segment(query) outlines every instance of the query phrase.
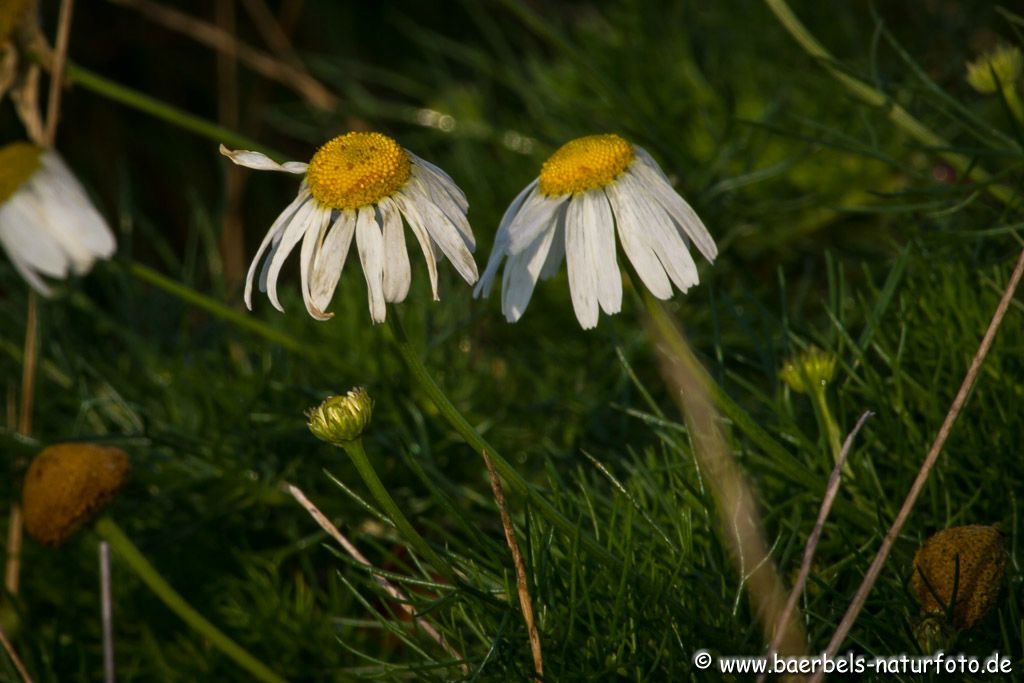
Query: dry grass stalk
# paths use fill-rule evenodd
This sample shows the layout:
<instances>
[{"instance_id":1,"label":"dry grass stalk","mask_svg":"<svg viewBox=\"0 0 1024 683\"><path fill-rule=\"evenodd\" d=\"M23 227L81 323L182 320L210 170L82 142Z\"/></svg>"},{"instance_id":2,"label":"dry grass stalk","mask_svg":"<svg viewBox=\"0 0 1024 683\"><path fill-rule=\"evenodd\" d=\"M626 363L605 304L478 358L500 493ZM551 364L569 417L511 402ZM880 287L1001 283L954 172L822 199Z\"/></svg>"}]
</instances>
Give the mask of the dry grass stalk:
<instances>
[{"instance_id":1,"label":"dry grass stalk","mask_svg":"<svg viewBox=\"0 0 1024 683\"><path fill-rule=\"evenodd\" d=\"M169 29L180 33L218 51L235 56L252 70L267 78L293 89L311 105L325 111L335 111L339 104L339 99L309 73L236 39L233 35L212 24L151 0L109 0L116 4L136 10L149 19Z\"/></svg>"},{"instance_id":2,"label":"dry grass stalk","mask_svg":"<svg viewBox=\"0 0 1024 683\"><path fill-rule=\"evenodd\" d=\"M372 564L304 494L300 489L292 484L285 482L282 486L313 518L323 530L336 540L351 557L364 566L372 568ZM463 656L449 644L445 638L425 619L417 615L404 591L382 576L374 574L373 578L384 590L396 600L404 611L413 619L415 624L440 646L454 659L461 662L465 660ZM462 663L461 667L464 673L469 673L468 665Z\"/></svg>"},{"instance_id":3,"label":"dry grass stalk","mask_svg":"<svg viewBox=\"0 0 1024 683\"><path fill-rule=\"evenodd\" d=\"M543 662L541 644L533 613L525 566L517 542L498 474L486 452L482 453L488 472L492 489L499 512L506 540L511 553L516 573L518 596L527 630L536 673L538 682L543 676Z\"/></svg>"},{"instance_id":4,"label":"dry grass stalk","mask_svg":"<svg viewBox=\"0 0 1024 683\"><path fill-rule=\"evenodd\" d=\"M721 523L721 538L736 565L750 601L768 642L777 641L779 654L786 656L806 655L808 646L798 609L779 626L787 598L783 582L771 557L754 495L732 455L719 425L720 417L713 405L708 385L711 380L690 349L681 331L669 318L661 303L650 298L648 302L650 332L658 353L663 377L684 416L694 448L694 456L712 495Z\"/></svg>"}]
</instances>

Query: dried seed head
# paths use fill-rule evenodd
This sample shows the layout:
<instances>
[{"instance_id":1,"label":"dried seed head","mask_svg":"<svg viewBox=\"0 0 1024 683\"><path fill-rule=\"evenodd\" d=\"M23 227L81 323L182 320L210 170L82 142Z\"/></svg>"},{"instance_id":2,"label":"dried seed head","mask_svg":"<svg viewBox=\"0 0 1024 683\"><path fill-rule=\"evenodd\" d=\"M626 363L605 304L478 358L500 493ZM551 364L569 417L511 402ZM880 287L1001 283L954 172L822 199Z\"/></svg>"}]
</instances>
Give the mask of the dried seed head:
<instances>
[{"instance_id":1,"label":"dried seed head","mask_svg":"<svg viewBox=\"0 0 1024 683\"><path fill-rule=\"evenodd\" d=\"M989 610L998 595L1008 559L1003 540L1003 534L994 526L968 525L942 530L926 540L914 557L913 585L925 614L945 614L952 604L952 623L958 629L969 629Z\"/></svg>"},{"instance_id":2,"label":"dried seed head","mask_svg":"<svg viewBox=\"0 0 1024 683\"><path fill-rule=\"evenodd\" d=\"M29 535L44 545L59 546L90 518L108 505L126 480L130 467L127 454L119 449L84 443L64 443L51 446L39 453L30 466L23 485L23 502L25 525Z\"/></svg>"}]
</instances>

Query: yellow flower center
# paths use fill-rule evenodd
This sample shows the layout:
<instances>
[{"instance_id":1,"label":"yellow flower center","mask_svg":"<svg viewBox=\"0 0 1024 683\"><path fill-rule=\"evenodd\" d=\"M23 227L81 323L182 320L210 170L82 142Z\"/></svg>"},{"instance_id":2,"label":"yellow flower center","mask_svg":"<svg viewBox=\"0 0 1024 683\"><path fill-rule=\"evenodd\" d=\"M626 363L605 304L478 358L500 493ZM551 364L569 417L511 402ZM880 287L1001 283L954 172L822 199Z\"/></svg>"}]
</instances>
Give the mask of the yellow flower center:
<instances>
[{"instance_id":1,"label":"yellow flower center","mask_svg":"<svg viewBox=\"0 0 1024 683\"><path fill-rule=\"evenodd\" d=\"M0 148L0 203L6 202L18 189L24 182L28 180L41 164L40 158L43 149L32 144L23 142L16 142Z\"/></svg>"},{"instance_id":2,"label":"yellow flower center","mask_svg":"<svg viewBox=\"0 0 1024 683\"><path fill-rule=\"evenodd\" d=\"M307 180L313 197L323 205L337 209L353 209L373 204L397 191L407 182L411 173L411 161L408 153L394 140L379 133L350 132L335 138L320 147L311 160L307 170Z\"/></svg>"},{"instance_id":3,"label":"yellow flower center","mask_svg":"<svg viewBox=\"0 0 1024 683\"><path fill-rule=\"evenodd\" d=\"M602 187L612 182L629 167L635 157L632 145L618 135L612 134L600 134L575 139L563 145L543 164L539 178L539 189L546 196L556 196L579 192Z\"/></svg>"}]
</instances>

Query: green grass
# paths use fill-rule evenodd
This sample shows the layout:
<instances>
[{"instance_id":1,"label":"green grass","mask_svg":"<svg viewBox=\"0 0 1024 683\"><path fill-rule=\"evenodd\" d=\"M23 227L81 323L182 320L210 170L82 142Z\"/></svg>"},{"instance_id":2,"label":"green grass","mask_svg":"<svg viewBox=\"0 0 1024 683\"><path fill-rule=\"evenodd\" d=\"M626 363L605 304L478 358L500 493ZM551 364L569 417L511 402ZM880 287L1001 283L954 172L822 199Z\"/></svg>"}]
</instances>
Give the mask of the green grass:
<instances>
[{"instance_id":1,"label":"green grass","mask_svg":"<svg viewBox=\"0 0 1024 683\"><path fill-rule=\"evenodd\" d=\"M853 95L805 54L762 3L603 2L543 4L508 2L306 4L294 40L313 73L342 98L342 111L327 116L243 70L241 135L300 160L338 131L363 126L381 130L449 171L469 197L482 267L502 211L550 152L568 138L613 129L651 151L713 232L722 252L714 265L701 264L701 285L669 305L708 371L735 406L723 421L729 444L758 498L774 560L788 585L795 576L833 464L827 437L808 398L787 389L777 374L785 360L811 342L838 355L839 369L826 397L844 435L866 409L874 411L850 453L850 470L825 529L800 606L813 652L825 647L917 472L993 313L1024 238L1021 195L1024 133L1001 103L968 90L963 67L994 34L1021 45L1022 22L979 2L942 10L793 3L793 8L846 72L882 91L951 145L931 150ZM122 106L78 77L67 97L58 145L119 234L119 254L44 303L33 441L0 428L0 529L30 456L42 445L76 438L120 446L132 455L133 476L110 512L145 555L197 609L288 680L408 679L523 680L533 672L510 559L482 460L409 375L385 326L371 326L359 267L351 261L324 324L305 315L293 263L284 269L281 316L259 295L252 314L240 310L240 293L226 282L217 243L225 208L224 169L208 126L182 125ZM415 256L412 292L398 308L415 350L459 411L575 529L566 533L523 495L509 495L543 647L546 680L721 680L693 669L691 653L759 654L766 644L729 554L716 534L719 519L687 430L660 376L639 296L627 287L622 313L583 333L573 317L565 273L539 286L524 319L511 326L500 315L498 296L478 302L449 266L442 267L442 301L432 302L422 261ZM948 525L1001 523L1011 560L997 606L980 624L938 643L946 652L1005 653L1024 672L1020 561L1024 376L1024 311L1018 294L941 458L845 646L872 655L930 652L914 636L921 613L910 582L913 554L923 539ZM0 598L14 644L36 681L100 680L102 670L96 536L87 530L56 552L26 540L21 593ZM77 65L209 122L215 120L217 91L207 51L112 3L76 15L70 54ZM247 680L243 672L166 610L115 558L114 609L119 680ZM364 445L379 475L417 529L465 580L454 585L421 559L384 519L346 456L308 434L302 411L357 384L366 386L377 404ZM294 482L395 582L470 665L465 675L279 486ZM0 376L7 396L18 388L26 290L6 259L0 259ZM249 258L267 226L295 193L294 176L250 173L242 208ZM1014 192L1006 203L977 183L947 182L940 152L962 154ZM3 140L22 135L11 106L0 104ZM425 108L454 118L452 131L431 127ZM261 44L239 4L239 28L247 42ZM586 536L597 540L616 561L585 551ZM10 662L0 655L0 680L18 680Z\"/></svg>"}]
</instances>

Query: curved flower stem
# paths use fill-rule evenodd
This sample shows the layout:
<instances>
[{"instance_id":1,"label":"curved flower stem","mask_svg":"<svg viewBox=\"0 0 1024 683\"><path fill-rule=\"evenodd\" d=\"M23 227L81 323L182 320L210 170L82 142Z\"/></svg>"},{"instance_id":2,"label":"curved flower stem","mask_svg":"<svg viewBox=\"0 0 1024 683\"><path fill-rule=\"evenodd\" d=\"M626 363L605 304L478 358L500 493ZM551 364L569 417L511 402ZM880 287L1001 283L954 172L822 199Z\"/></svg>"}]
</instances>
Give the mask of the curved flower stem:
<instances>
[{"instance_id":1,"label":"curved flower stem","mask_svg":"<svg viewBox=\"0 0 1024 683\"><path fill-rule=\"evenodd\" d=\"M842 447L839 429L829 407L824 386L817 384L813 384L810 393L821 420L824 424L826 434L834 464L839 462ZM849 469L845 467L844 474L850 475Z\"/></svg>"},{"instance_id":2,"label":"curved flower stem","mask_svg":"<svg viewBox=\"0 0 1024 683\"><path fill-rule=\"evenodd\" d=\"M109 543L114 552L132 568L136 574L165 604L191 627L251 674L257 680L269 683L285 683L285 679L279 676L241 647L206 619L186 602L155 569L110 517L104 516L96 522L95 529L98 534Z\"/></svg>"},{"instance_id":3,"label":"curved flower stem","mask_svg":"<svg viewBox=\"0 0 1024 683\"><path fill-rule=\"evenodd\" d=\"M931 130L888 96L866 83L844 72L835 66L835 59L829 52L808 30L792 10L785 0L765 0L766 4L783 26L808 54L820 62L825 69L855 96L870 106L884 109L889 119L923 145L941 150L951 147L949 142ZM988 192L1005 204L1014 204L1015 192L1005 185L992 183L990 175L965 155L950 151L937 151L941 156L960 173L985 186Z\"/></svg>"},{"instance_id":4,"label":"curved flower stem","mask_svg":"<svg viewBox=\"0 0 1024 683\"><path fill-rule=\"evenodd\" d=\"M344 443L343 447L373 495L397 529L416 550L425 559L450 580L458 581L449 563L434 550L411 524L379 478L363 447L361 438Z\"/></svg>"},{"instance_id":5,"label":"curved flower stem","mask_svg":"<svg viewBox=\"0 0 1024 683\"><path fill-rule=\"evenodd\" d=\"M448 398L431 376L410 344L395 309L391 308L387 317L387 323L397 350L409 369L414 381L431 399L439 411L450 424L477 452L490 458L495 468L510 487L528 500L535 510L560 531L572 538L578 538L581 545L594 556L603 562L618 568L622 566L623 561L576 524L567 518L545 498L504 458L474 429Z\"/></svg>"}]
</instances>

